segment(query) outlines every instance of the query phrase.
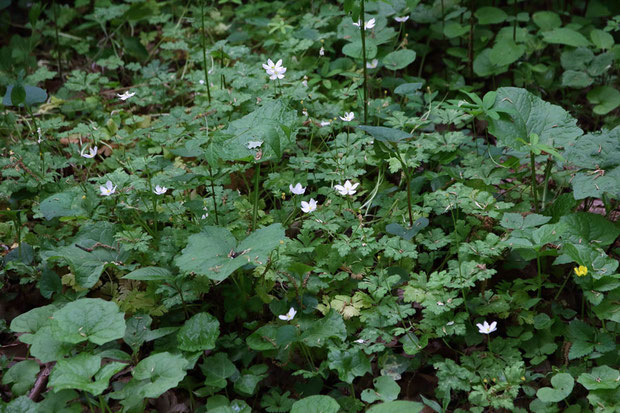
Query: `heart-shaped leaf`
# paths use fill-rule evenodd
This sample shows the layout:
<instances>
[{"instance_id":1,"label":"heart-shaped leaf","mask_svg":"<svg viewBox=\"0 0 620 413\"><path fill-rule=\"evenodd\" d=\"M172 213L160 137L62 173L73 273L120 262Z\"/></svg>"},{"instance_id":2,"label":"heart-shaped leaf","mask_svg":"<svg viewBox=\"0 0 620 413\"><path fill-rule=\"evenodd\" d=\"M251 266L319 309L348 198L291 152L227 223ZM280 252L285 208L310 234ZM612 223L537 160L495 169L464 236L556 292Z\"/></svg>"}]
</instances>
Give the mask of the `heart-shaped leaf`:
<instances>
[{"instance_id":1,"label":"heart-shaped leaf","mask_svg":"<svg viewBox=\"0 0 620 413\"><path fill-rule=\"evenodd\" d=\"M543 403L557 403L568 397L572 391L574 384L574 379L569 373L558 373L551 380L551 385L554 387L545 387L538 389L536 395Z\"/></svg>"}]
</instances>

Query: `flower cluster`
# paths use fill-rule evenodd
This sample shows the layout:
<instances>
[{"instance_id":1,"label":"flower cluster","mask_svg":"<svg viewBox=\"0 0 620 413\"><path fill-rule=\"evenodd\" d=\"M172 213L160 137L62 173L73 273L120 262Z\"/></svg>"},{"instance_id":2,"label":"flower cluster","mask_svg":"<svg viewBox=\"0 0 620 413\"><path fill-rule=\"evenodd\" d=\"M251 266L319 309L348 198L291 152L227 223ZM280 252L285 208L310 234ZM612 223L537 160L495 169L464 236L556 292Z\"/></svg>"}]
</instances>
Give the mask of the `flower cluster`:
<instances>
[{"instance_id":1,"label":"flower cluster","mask_svg":"<svg viewBox=\"0 0 620 413\"><path fill-rule=\"evenodd\" d=\"M365 21L364 24L364 30L368 30L374 28L376 23L376 22L375 18L371 18L369 21ZM360 27L361 25L361 20L356 21L358 22L353 22L352 24L357 27Z\"/></svg>"},{"instance_id":2,"label":"flower cluster","mask_svg":"<svg viewBox=\"0 0 620 413\"><path fill-rule=\"evenodd\" d=\"M282 79L284 78L284 74L288 68L282 66L282 59L279 59L276 64L269 58L267 64L263 64L262 66L270 77L271 80Z\"/></svg>"}]
</instances>

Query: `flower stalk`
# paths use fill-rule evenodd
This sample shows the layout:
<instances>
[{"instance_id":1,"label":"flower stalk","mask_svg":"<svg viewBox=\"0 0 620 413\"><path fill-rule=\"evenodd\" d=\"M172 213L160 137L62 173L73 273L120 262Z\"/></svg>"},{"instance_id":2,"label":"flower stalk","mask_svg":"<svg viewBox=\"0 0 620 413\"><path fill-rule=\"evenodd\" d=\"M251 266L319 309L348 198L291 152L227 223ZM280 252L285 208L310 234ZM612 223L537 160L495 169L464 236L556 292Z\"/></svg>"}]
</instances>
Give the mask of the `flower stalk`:
<instances>
[{"instance_id":1,"label":"flower stalk","mask_svg":"<svg viewBox=\"0 0 620 413\"><path fill-rule=\"evenodd\" d=\"M363 95L364 117L364 124L367 124L367 114L368 98L367 75L367 64L365 34L365 15L364 0L360 0L361 12L361 19L362 23L360 26L361 35L363 67Z\"/></svg>"}]
</instances>

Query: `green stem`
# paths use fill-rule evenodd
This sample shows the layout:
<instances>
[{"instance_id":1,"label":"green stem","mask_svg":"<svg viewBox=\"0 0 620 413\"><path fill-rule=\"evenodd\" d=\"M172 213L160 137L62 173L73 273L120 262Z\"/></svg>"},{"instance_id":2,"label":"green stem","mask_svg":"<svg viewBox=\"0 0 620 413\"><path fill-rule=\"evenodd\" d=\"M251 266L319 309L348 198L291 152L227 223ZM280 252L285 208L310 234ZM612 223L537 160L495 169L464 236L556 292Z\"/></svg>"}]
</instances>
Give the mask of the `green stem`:
<instances>
[{"instance_id":1,"label":"green stem","mask_svg":"<svg viewBox=\"0 0 620 413\"><path fill-rule=\"evenodd\" d=\"M552 158L553 157L549 156L546 165L544 175L543 191L541 201L541 210L544 210L545 208L546 201L548 188L548 183L552 166Z\"/></svg>"},{"instance_id":2,"label":"green stem","mask_svg":"<svg viewBox=\"0 0 620 413\"><path fill-rule=\"evenodd\" d=\"M540 257L537 252L536 262L537 260L537 270L538 284L538 288L537 297L539 298L541 297L542 287L543 282L542 277L541 264Z\"/></svg>"},{"instance_id":3,"label":"green stem","mask_svg":"<svg viewBox=\"0 0 620 413\"><path fill-rule=\"evenodd\" d=\"M536 178L536 174L535 155L533 152L530 152L530 156L531 176L531 185L534 207L536 212L538 212L537 188Z\"/></svg>"},{"instance_id":4,"label":"green stem","mask_svg":"<svg viewBox=\"0 0 620 413\"><path fill-rule=\"evenodd\" d=\"M207 89L208 102L211 104L210 84L209 85L208 71L206 55L206 39L204 23L204 4L206 0L201 1L201 12L202 34L202 43L203 65L204 73L205 77L205 81Z\"/></svg>"},{"instance_id":5,"label":"green stem","mask_svg":"<svg viewBox=\"0 0 620 413\"><path fill-rule=\"evenodd\" d=\"M213 202L215 218L215 221L216 225L219 225L218 215L216 198L215 196L215 192L213 176L212 169L210 165L209 167L210 182L211 190L211 194Z\"/></svg>"},{"instance_id":6,"label":"green stem","mask_svg":"<svg viewBox=\"0 0 620 413\"><path fill-rule=\"evenodd\" d=\"M58 23L57 10L57 3L58 2L54 1L53 6L54 21L55 31L55 38L57 58L57 64L59 72L60 78L61 80L63 77L63 72L62 68L61 59L59 39Z\"/></svg>"},{"instance_id":7,"label":"green stem","mask_svg":"<svg viewBox=\"0 0 620 413\"><path fill-rule=\"evenodd\" d=\"M367 62L365 42L365 15L364 0L360 0L361 6L360 28L361 32L362 53L363 63L363 86L364 124L367 124L367 113L368 99L367 76L367 68L366 66Z\"/></svg>"},{"instance_id":8,"label":"green stem","mask_svg":"<svg viewBox=\"0 0 620 413\"><path fill-rule=\"evenodd\" d=\"M252 226L252 230L256 230L256 225L258 210L259 183L260 171L261 163L258 163L256 169L255 183L254 192L254 205L253 209Z\"/></svg>"},{"instance_id":9,"label":"green stem","mask_svg":"<svg viewBox=\"0 0 620 413\"><path fill-rule=\"evenodd\" d=\"M409 224L412 229L413 225L412 209L411 186L410 188L411 178L407 166L401 155L397 148L396 152L399 162L400 162L407 181L407 198L408 204Z\"/></svg>"},{"instance_id":10,"label":"green stem","mask_svg":"<svg viewBox=\"0 0 620 413\"><path fill-rule=\"evenodd\" d=\"M571 275L570 271L569 273L565 278L565 279L560 288L556 294L553 300L553 301L557 301L557 300L559 297L567 282Z\"/></svg>"}]
</instances>

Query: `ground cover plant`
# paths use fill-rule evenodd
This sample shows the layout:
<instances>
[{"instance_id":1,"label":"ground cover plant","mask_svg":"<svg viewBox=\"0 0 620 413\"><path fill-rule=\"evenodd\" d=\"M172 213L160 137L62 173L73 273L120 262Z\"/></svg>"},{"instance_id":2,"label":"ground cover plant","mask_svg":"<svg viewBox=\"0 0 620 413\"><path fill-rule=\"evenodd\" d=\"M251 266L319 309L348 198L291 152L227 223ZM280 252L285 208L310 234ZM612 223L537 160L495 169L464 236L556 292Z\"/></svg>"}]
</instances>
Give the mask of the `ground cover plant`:
<instances>
[{"instance_id":1,"label":"ground cover plant","mask_svg":"<svg viewBox=\"0 0 620 413\"><path fill-rule=\"evenodd\" d=\"M620 136L619 45L620 3L597 0L498 1L494 0L196 1L115 0L34 2L0 0L0 151L0 412L417 412L620 412L620 283L619 262Z\"/></svg>"}]
</instances>

